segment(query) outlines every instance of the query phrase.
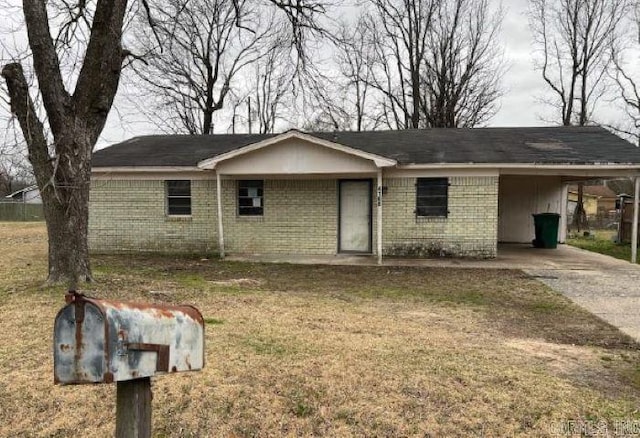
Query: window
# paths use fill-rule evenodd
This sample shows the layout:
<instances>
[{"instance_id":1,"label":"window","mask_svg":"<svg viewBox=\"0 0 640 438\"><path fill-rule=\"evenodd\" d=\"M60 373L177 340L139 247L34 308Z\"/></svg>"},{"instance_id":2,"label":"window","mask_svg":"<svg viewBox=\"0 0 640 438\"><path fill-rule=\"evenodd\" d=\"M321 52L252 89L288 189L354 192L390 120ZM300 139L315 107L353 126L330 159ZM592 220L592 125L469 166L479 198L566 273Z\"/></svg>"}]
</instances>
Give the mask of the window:
<instances>
[{"instance_id":1,"label":"window","mask_svg":"<svg viewBox=\"0 0 640 438\"><path fill-rule=\"evenodd\" d=\"M186 216L191 215L191 180L166 180L167 206L167 215Z\"/></svg>"},{"instance_id":2,"label":"window","mask_svg":"<svg viewBox=\"0 0 640 438\"><path fill-rule=\"evenodd\" d=\"M418 178L416 185L416 215L424 217L447 217L448 213L448 178Z\"/></svg>"},{"instance_id":3,"label":"window","mask_svg":"<svg viewBox=\"0 0 640 438\"><path fill-rule=\"evenodd\" d=\"M263 192L264 180L240 180L238 183L238 215L243 216L263 216Z\"/></svg>"}]
</instances>

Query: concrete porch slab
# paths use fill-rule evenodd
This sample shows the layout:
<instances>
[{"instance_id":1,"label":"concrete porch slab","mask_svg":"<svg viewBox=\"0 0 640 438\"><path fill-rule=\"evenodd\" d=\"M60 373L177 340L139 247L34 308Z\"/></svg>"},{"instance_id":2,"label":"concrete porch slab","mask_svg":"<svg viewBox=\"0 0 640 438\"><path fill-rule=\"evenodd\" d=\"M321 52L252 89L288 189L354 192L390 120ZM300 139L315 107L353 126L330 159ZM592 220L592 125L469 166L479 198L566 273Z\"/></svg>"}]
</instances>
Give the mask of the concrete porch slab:
<instances>
[{"instance_id":1,"label":"concrete porch slab","mask_svg":"<svg viewBox=\"0 0 640 438\"><path fill-rule=\"evenodd\" d=\"M559 245L557 249L544 249L534 248L529 244L505 244L499 246L497 259L465 259L451 258L417 259L384 257L383 266L448 267L482 269L567 269L590 270L597 266L607 266L622 269L636 269L640 273L640 268L627 262L576 248L568 245ZM377 258L372 255L358 255L346 254L319 256L292 255L282 254L231 254L225 260L276 263L342 265L353 265L368 266L377 265Z\"/></svg>"}]
</instances>

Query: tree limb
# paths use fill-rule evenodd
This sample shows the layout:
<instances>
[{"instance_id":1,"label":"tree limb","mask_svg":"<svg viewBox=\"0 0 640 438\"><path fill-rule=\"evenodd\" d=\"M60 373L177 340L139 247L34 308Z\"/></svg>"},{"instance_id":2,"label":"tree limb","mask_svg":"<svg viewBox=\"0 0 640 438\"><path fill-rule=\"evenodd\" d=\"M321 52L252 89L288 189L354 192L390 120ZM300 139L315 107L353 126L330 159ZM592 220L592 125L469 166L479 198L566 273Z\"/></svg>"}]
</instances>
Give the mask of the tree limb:
<instances>
[{"instance_id":1,"label":"tree limb","mask_svg":"<svg viewBox=\"0 0 640 438\"><path fill-rule=\"evenodd\" d=\"M69 107L70 98L65 88L60 71L60 65L50 33L49 20L46 8L46 2L39 0L24 0L23 5L28 35L33 56L34 69L39 80L39 85L44 106L48 115L49 124L53 133L63 132L65 120Z\"/></svg>"},{"instance_id":2,"label":"tree limb","mask_svg":"<svg viewBox=\"0 0 640 438\"><path fill-rule=\"evenodd\" d=\"M21 64L17 63L10 63L5 66L2 71L2 75L6 82L11 102L11 112L15 115L18 120L28 147L29 154L29 158L34 168L35 175L42 184L41 187L54 176L53 168L48 151L47 142L44 132L44 126L37 116L34 103L29 93L28 86Z\"/></svg>"},{"instance_id":3,"label":"tree limb","mask_svg":"<svg viewBox=\"0 0 640 438\"><path fill-rule=\"evenodd\" d=\"M104 125L116 93L119 82L122 63L122 27L126 10L126 0L99 0L97 4L91 32L91 37L87 46L84 62L79 74L73 97L74 108L77 113L86 114L87 125L91 128L90 144L94 145Z\"/></svg>"}]
</instances>

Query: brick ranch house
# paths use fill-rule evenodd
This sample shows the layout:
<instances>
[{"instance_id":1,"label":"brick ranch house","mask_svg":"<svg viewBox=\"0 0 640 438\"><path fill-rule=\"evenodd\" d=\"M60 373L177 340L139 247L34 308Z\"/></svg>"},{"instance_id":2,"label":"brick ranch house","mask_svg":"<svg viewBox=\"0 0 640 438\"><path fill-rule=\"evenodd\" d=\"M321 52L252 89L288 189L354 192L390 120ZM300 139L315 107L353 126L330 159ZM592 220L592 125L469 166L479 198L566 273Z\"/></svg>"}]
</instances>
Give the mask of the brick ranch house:
<instances>
[{"instance_id":1,"label":"brick ranch house","mask_svg":"<svg viewBox=\"0 0 640 438\"><path fill-rule=\"evenodd\" d=\"M445 255L496 258L499 242L530 242L534 235L532 213L553 212L561 214L560 243L565 239L568 185L593 178L634 177L640 173L640 149L599 127L542 127L531 128L434 129L395 131L305 133L294 130L280 134L260 135L243 134L199 136L170 135L137 137L96 152L93 159L90 205L90 249L95 252L129 252L146 251L204 253L332 255L357 253L374 255L381 261L383 255L418 257Z\"/></svg>"}]
</instances>

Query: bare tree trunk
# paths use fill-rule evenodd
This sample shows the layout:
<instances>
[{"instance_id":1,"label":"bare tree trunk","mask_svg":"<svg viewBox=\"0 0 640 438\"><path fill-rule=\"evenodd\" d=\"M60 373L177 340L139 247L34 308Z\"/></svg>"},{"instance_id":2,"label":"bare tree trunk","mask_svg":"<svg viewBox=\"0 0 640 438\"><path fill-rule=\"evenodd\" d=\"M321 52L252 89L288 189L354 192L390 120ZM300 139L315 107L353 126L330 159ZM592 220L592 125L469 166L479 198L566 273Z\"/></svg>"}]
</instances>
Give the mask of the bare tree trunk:
<instances>
[{"instance_id":1,"label":"bare tree trunk","mask_svg":"<svg viewBox=\"0 0 640 438\"><path fill-rule=\"evenodd\" d=\"M32 164L41 195L49 239L49 269L48 282L69 281L70 287L74 287L78 280L91 280L91 275L87 245L88 207L90 168L87 159L85 166L73 167L72 162L74 157L81 158L92 148L58 144L58 150L77 150L77 156L58 155L54 162L50 156L42 122L35 115L35 106L28 92L28 86L20 64L14 63L4 67L2 74L6 81L11 101L12 111L17 117L22 128L29 151L29 160ZM76 139L88 137L74 130L67 138Z\"/></svg>"},{"instance_id":2,"label":"bare tree trunk","mask_svg":"<svg viewBox=\"0 0 640 438\"><path fill-rule=\"evenodd\" d=\"M578 183L578 196L576 206L574 211L573 220L573 225L577 230L579 232L588 228L588 223L585 209L584 208L584 203L583 199L584 193L584 183Z\"/></svg>"},{"instance_id":3,"label":"bare tree trunk","mask_svg":"<svg viewBox=\"0 0 640 438\"><path fill-rule=\"evenodd\" d=\"M121 34L127 0L99 0L96 5L83 63L79 72L74 93L70 94L65 87L54 43L51 36L46 4L37 0L24 0L23 6L31 50L43 105L47 114L47 121L53 137L53 148L50 150L43 123L39 118L21 65L17 63L6 64L2 71L10 97L11 110L18 120L29 151L29 157L42 198L49 239L49 282L68 282L69 288L75 288L78 282L91 279L87 238L88 230L88 208L92 150L103 128L117 90L123 56Z\"/></svg>"},{"instance_id":4,"label":"bare tree trunk","mask_svg":"<svg viewBox=\"0 0 640 438\"><path fill-rule=\"evenodd\" d=\"M88 234L88 202L81 199L75 199L67 204L76 212L70 215L66 207L57 202L53 201L53 206L50 198L47 203L43 195L43 201L49 239L48 261L49 265L48 282L55 283L69 280L69 287L73 289L77 286L76 281L92 281L87 240Z\"/></svg>"},{"instance_id":5,"label":"bare tree trunk","mask_svg":"<svg viewBox=\"0 0 640 438\"><path fill-rule=\"evenodd\" d=\"M20 64L14 63L4 67L2 74L6 81L11 101L12 111L17 117L23 131L29 152L29 160L32 164L43 203L44 214L47 224L49 250L48 248L49 273L47 281L51 283L69 281L69 288L75 288L78 281L91 281L91 275L87 240L88 230L88 209L90 174L90 157L92 146L85 139L90 138L90 134L74 126L70 126L70 122L65 123L68 130L64 140L57 142L56 147L58 154L53 160L49 155L47 143L42 122L36 117L34 104L28 93L28 86ZM81 160L82 165L75 164L75 160Z\"/></svg>"},{"instance_id":6,"label":"bare tree trunk","mask_svg":"<svg viewBox=\"0 0 640 438\"><path fill-rule=\"evenodd\" d=\"M412 102L411 123L410 128L417 129L420 127L420 93L421 95L420 88L421 82L419 73L416 67L411 73Z\"/></svg>"},{"instance_id":7,"label":"bare tree trunk","mask_svg":"<svg viewBox=\"0 0 640 438\"><path fill-rule=\"evenodd\" d=\"M43 199L47 197L49 218L48 228L49 236L49 282L59 282L65 280L71 281L71 288L76 289L75 281L92 281L89 259L88 242L89 195L90 185L90 168L92 145L82 139L89 137L81 128L70 128L71 136L66 138L71 138L68 144L57 145L60 151L68 151L60 154L56 177L57 182L55 190L46 190ZM78 160L86 165L72 165L73 160ZM76 157L69 156L75 152Z\"/></svg>"}]
</instances>

